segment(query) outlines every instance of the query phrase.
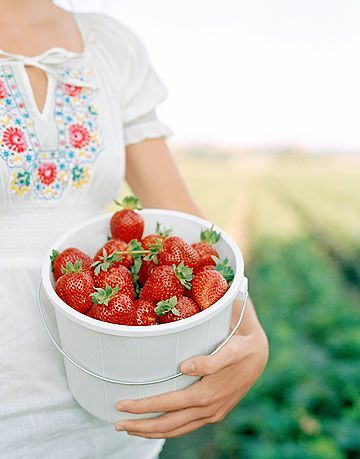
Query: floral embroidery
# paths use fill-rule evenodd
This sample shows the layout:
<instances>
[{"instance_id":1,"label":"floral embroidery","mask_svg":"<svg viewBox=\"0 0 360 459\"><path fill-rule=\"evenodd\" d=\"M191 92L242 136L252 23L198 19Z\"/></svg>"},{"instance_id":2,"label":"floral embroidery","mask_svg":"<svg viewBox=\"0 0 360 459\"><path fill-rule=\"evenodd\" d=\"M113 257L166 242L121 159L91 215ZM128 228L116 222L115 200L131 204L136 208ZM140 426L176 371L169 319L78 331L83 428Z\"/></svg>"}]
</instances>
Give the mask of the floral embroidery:
<instances>
[{"instance_id":1,"label":"floral embroidery","mask_svg":"<svg viewBox=\"0 0 360 459\"><path fill-rule=\"evenodd\" d=\"M27 147L24 132L19 129L15 127L10 127L5 130L3 134L3 141L6 146L10 149L15 151L19 153L23 153Z\"/></svg>"},{"instance_id":2,"label":"floral embroidery","mask_svg":"<svg viewBox=\"0 0 360 459\"><path fill-rule=\"evenodd\" d=\"M68 84L65 84L65 91L67 95L72 96L78 96L81 92L82 88L80 87Z\"/></svg>"},{"instance_id":3,"label":"floral embroidery","mask_svg":"<svg viewBox=\"0 0 360 459\"><path fill-rule=\"evenodd\" d=\"M31 182L31 175L29 171L25 171L21 172L13 172L11 176L10 185L10 189L16 194L20 196L22 196L30 192Z\"/></svg>"},{"instance_id":4,"label":"floral embroidery","mask_svg":"<svg viewBox=\"0 0 360 459\"><path fill-rule=\"evenodd\" d=\"M0 99L3 99L8 96L8 93L4 84L0 79Z\"/></svg>"},{"instance_id":5,"label":"floral embroidery","mask_svg":"<svg viewBox=\"0 0 360 459\"><path fill-rule=\"evenodd\" d=\"M88 145L90 140L90 136L88 130L83 126L79 124L74 124L69 127L69 129L70 141L73 147L79 149L80 149L87 146Z\"/></svg>"},{"instance_id":6,"label":"floral embroidery","mask_svg":"<svg viewBox=\"0 0 360 459\"><path fill-rule=\"evenodd\" d=\"M39 197L46 199L56 198L60 197L69 180L69 172L65 161L59 158L53 159L47 159L42 160L34 173L34 182L35 188Z\"/></svg>"},{"instance_id":7,"label":"floral embroidery","mask_svg":"<svg viewBox=\"0 0 360 459\"><path fill-rule=\"evenodd\" d=\"M58 82L56 86L55 99L55 111L54 115L58 133L58 148L54 151L45 151L41 149L32 121L20 93L11 66L1 66L0 71L0 156L6 163L8 167L14 169L10 177L10 190L18 196L34 193L41 199L51 199L61 197L63 192L71 184L72 189L80 189L90 181L91 175L90 163L94 162L103 149L102 139L98 125L98 113L93 101L93 90L89 84L91 80L91 75L86 68L63 68L59 72L62 77L78 81L78 85L68 83Z\"/></svg>"},{"instance_id":8,"label":"floral embroidery","mask_svg":"<svg viewBox=\"0 0 360 459\"><path fill-rule=\"evenodd\" d=\"M75 188L79 189L88 182L88 181L90 177L89 169L88 167L78 166L74 166L72 170L72 184L73 188Z\"/></svg>"}]
</instances>

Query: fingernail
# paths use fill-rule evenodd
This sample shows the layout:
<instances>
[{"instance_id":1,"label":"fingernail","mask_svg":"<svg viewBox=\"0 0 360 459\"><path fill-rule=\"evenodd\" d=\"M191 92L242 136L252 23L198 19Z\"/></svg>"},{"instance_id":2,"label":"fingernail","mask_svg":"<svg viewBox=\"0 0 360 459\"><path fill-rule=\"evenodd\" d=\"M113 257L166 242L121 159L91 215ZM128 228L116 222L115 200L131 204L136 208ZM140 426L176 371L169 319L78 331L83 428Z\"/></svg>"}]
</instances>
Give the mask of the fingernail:
<instances>
[{"instance_id":1,"label":"fingernail","mask_svg":"<svg viewBox=\"0 0 360 459\"><path fill-rule=\"evenodd\" d=\"M190 374L195 372L195 363L193 362L188 362L184 364L182 368L183 373Z\"/></svg>"},{"instance_id":2,"label":"fingernail","mask_svg":"<svg viewBox=\"0 0 360 459\"><path fill-rule=\"evenodd\" d=\"M123 431L126 429L121 425L116 425L115 430L118 431Z\"/></svg>"},{"instance_id":3,"label":"fingernail","mask_svg":"<svg viewBox=\"0 0 360 459\"><path fill-rule=\"evenodd\" d=\"M117 404L116 407L117 410L123 412L127 412L126 406L121 404Z\"/></svg>"}]
</instances>

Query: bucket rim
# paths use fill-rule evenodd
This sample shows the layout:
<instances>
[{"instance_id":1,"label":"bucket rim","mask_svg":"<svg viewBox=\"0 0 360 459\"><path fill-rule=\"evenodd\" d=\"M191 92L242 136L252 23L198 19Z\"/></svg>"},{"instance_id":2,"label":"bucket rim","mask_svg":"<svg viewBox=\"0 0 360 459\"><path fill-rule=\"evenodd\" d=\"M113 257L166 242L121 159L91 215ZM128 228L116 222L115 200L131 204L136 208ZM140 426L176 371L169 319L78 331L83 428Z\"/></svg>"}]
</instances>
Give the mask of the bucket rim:
<instances>
[{"instance_id":1,"label":"bucket rim","mask_svg":"<svg viewBox=\"0 0 360 459\"><path fill-rule=\"evenodd\" d=\"M233 253L235 261L235 276L228 290L222 298L208 308L188 318L173 322L164 324L158 324L151 326L128 326L99 321L77 311L72 308L58 297L53 287L51 280L51 265L50 256L53 249L57 249L66 242L67 239L74 234L97 222L108 220L112 217L113 212L103 214L85 221L65 233L52 244L46 255L42 264L41 275L44 291L48 299L55 308L73 322L95 331L114 335L134 337L157 336L180 332L192 328L205 322L218 314L227 307L231 307L239 292L244 278L244 260L240 249L231 236L230 236L221 228L202 218L186 213L177 211L152 208L148 208L137 211L143 215L169 215L198 223L207 228L213 226L216 231L221 232L221 237L230 248Z\"/></svg>"}]
</instances>

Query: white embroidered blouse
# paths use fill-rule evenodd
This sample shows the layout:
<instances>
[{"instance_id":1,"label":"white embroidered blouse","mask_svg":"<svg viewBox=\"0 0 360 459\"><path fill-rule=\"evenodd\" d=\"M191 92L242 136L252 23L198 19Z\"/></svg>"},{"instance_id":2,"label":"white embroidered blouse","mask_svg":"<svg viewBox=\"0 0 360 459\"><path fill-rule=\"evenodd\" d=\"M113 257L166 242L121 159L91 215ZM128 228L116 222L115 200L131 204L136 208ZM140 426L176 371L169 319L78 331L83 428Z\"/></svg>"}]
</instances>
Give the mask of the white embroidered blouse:
<instances>
[{"instance_id":1,"label":"white embroidered blouse","mask_svg":"<svg viewBox=\"0 0 360 459\"><path fill-rule=\"evenodd\" d=\"M111 19L101 15L77 14L76 18L86 49L80 54L52 48L40 56L27 57L1 52L0 71L0 365L0 456L8 459L26 457L59 459L68 458L155 458L163 442L130 437L87 413L75 402L68 389L62 359L50 343L40 320L36 304L36 292L42 258L52 242L64 232L85 219L105 212L105 207L118 193L124 174L124 146L144 139L168 136L171 131L155 117L155 108L166 96L166 90L152 69L142 44L128 29ZM39 113L24 65L33 65L43 70L49 78L45 106Z\"/></svg>"},{"instance_id":2,"label":"white embroidered blouse","mask_svg":"<svg viewBox=\"0 0 360 459\"><path fill-rule=\"evenodd\" d=\"M151 67L142 44L128 29L108 17L95 14L76 14L75 17L85 45L84 53L70 52L60 48L53 48L38 56L32 57L10 54L0 50L3 57L0 62L0 207L2 211L43 208L80 208L103 207L117 195L124 173L124 146L149 138L169 136L171 132L155 115L155 107L166 98L167 91ZM26 70L25 65L36 66L44 71L48 78L47 94L42 113L38 110ZM14 236L10 230L12 241Z\"/></svg>"}]
</instances>

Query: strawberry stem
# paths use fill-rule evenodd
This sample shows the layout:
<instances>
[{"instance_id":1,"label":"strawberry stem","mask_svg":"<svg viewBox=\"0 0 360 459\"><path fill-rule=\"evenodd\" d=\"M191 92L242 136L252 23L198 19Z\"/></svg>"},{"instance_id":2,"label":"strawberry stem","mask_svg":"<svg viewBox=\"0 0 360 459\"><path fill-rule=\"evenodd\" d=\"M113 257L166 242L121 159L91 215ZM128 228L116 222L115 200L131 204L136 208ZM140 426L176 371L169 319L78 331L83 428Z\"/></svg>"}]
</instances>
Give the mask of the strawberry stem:
<instances>
[{"instance_id":1,"label":"strawberry stem","mask_svg":"<svg viewBox=\"0 0 360 459\"><path fill-rule=\"evenodd\" d=\"M165 238L169 236L173 231L173 229L172 227L166 228L164 225L162 229L162 224L158 222L156 224L156 234L158 234L161 238Z\"/></svg>"},{"instance_id":2,"label":"strawberry stem","mask_svg":"<svg viewBox=\"0 0 360 459\"><path fill-rule=\"evenodd\" d=\"M155 313L159 316L162 316L171 311L174 315L179 316L181 315L180 311L176 308L178 301L176 296L174 296L166 300L158 302L156 307L154 309Z\"/></svg>"},{"instance_id":3,"label":"strawberry stem","mask_svg":"<svg viewBox=\"0 0 360 459\"><path fill-rule=\"evenodd\" d=\"M229 265L229 260L230 259L226 258L221 262L217 257L213 256L212 258L215 262L216 263L215 270L219 272L225 279L229 284L234 278L234 272L233 268Z\"/></svg>"},{"instance_id":4,"label":"strawberry stem","mask_svg":"<svg viewBox=\"0 0 360 459\"><path fill-rule=\"evenodd\" d=\"M82 261L80 260L78 260L73 264L70 262L67 263L65 267L64 265L61 269L62 273L65 274L74 274L81 273L82 271Z\"/></svg>"},{"instance_id":5,"label":"strawberry stem","mask_svg":"<svg viewBox=\"0 0 360 459\"><path fill-rule=\"evenodd\" d=\"M59 252L57 250L53 249L51 254L50 256L52 272L54 271L54 265L55 259L59 256Z\"/></svg>"},{"instance_id":6,"label":"strawberry stem","mask_svg":"<svg viewBox=\"0 0 360 459\"><path fill-rule=\"evenodd\" d=\"M201 231L200 238L201 242L211 245L215 244L216 243L220 240L221 234L213 230L214 226L213 224L209 230L209 228Z\"/></svg>"},{"instance_id":7,"label":"strawberry stem","mask_svg":"<svg viewBox=\"0 0 360 459\"><path fill-rule=\"evenodd\" d=\"M194 277L193 273L193 269L188 267L184 265L184 262L181 262L178 266L174 265L172 265L172 267L176 276L180 282L186 289L190 290L191 288L191 282Z\"/></svg>"},{"instance_id":8,"label":"strawberry stem","mask_svg":"<svg viewBox=\"0 0 360 459\"><path fill-rule=\"evenodd\" d=\"M143 208L140 203L139 199L137 197L128 195L124 198L122 202L120 202L116 200L114 200L115 204L125 209L134 210L142 210Z\"/></svg>"},{"instance_id":9,"label":"strawberry stem","mask_svg":"<svg viewBox=\"0 0 360 459\"><path fill-rule=\"evenodd\" d=\"M120 289L117 285L115 288L110 288L112 287L107 284L106 283L105 289L99 288L95 288L96 292L91 294L92 301L97 304L102 304L108 306L109 303L111 299L113 299L118 293Z\"/></svg>"}]
</instances>

